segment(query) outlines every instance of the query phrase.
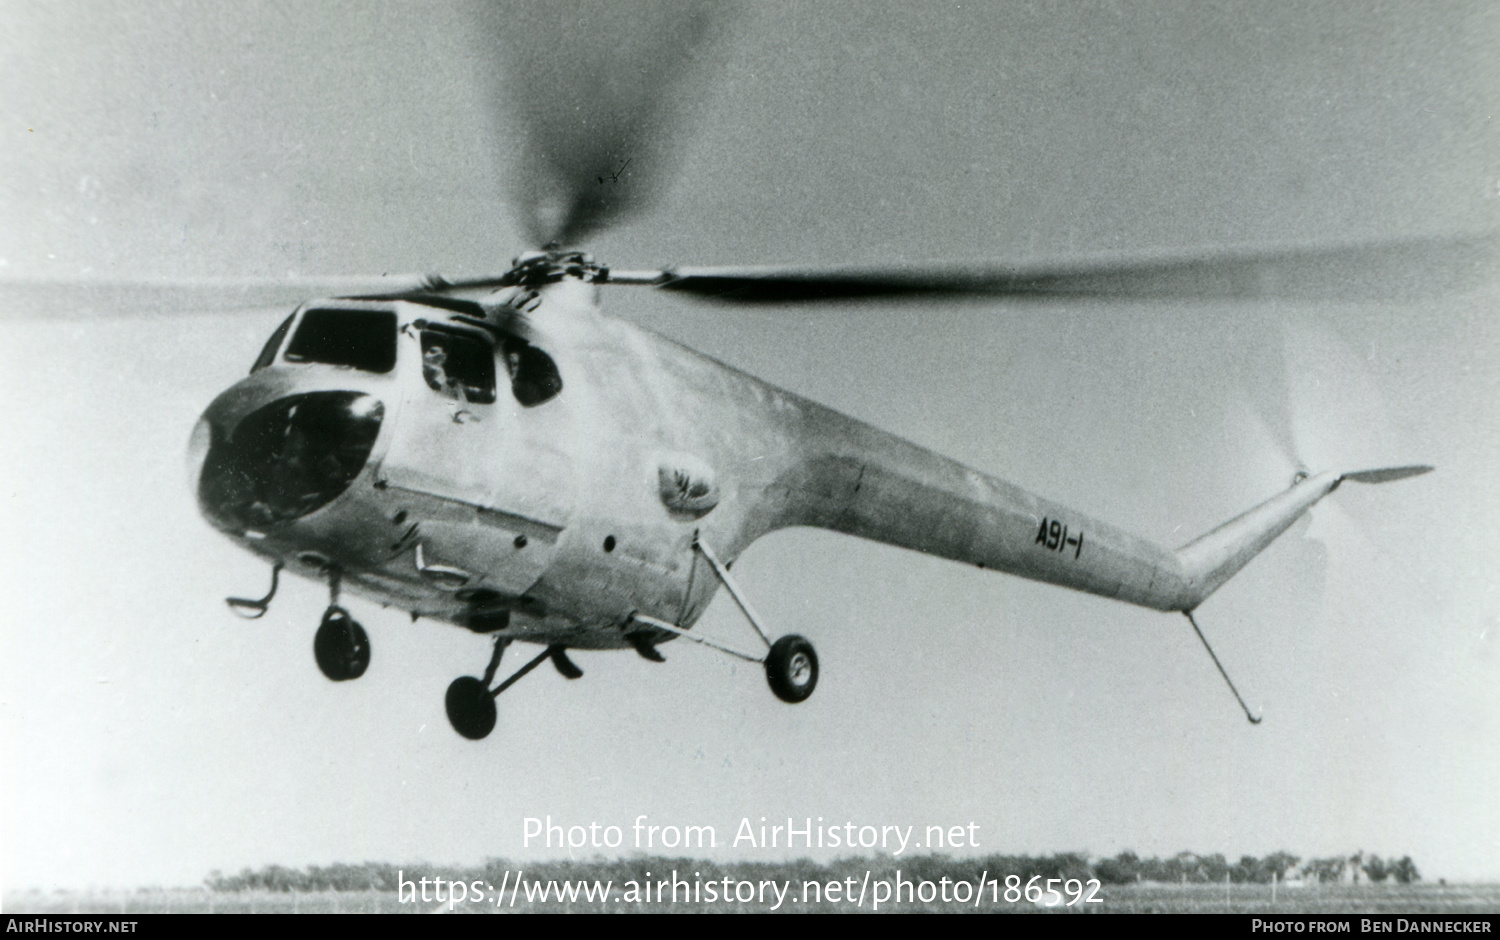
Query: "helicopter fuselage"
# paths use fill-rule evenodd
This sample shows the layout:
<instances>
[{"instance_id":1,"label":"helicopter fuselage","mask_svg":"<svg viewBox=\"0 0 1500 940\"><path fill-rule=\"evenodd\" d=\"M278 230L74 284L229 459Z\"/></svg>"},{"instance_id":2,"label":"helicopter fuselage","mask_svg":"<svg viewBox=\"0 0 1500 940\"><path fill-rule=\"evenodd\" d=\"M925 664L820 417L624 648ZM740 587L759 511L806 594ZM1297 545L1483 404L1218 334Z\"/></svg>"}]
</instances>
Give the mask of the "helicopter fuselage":
<instances>
[{"instance_id":1,"label":"helicopter fuselage","mask_svg":"<svg viewBox=\"0 0 1500 940\"><path fill-rule=\"evenodd\" d=\"M317 301L305 305L272 337L251 375L214 400L193 436L200 508L212 523L248 549L309 577L329 579L383 604L503 637L583 649L617 648L671 638L635 619L638 614L686 629L702 614L720 582L698 543L729 563L766 532L798 524L826 528L1162 610L1189 610L1248 559L1246 525L1261 547L1338 482L1334 477L1310 482L1175 553L783 390L599 310L597 284L564 277L528 293L513 289L487 304L443 295Z\"/></svg>"}]
</instances>

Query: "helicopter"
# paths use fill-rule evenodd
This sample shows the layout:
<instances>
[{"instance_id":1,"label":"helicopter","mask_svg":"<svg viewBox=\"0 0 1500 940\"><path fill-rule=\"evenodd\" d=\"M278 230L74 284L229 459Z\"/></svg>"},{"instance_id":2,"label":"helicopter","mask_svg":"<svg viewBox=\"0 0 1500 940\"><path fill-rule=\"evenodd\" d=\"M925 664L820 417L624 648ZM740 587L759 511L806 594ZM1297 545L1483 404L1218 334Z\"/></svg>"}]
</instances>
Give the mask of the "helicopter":
<instances>
[{"instance_id":1,"label":"helicopter","mask_svg":"<svg viewBox=\"0 0 1500 940\"><path fill-rule=\"evenodd\" d=\"M339 603L341 590L494 638L491 657L480 675L455 678L444 699L448 718L460 736L481 740L495 728L497 697L546 660L570 680L583 675L567 650L633 650L648 661L664 661L658 646L679 636L763 666L770 690L788 704L806 701L818 684L815 646L799 633L774 637L731 572L734 561L760 537L791 525L823 528L1163 611L1184 613L1252 723L1258 723L1192 617L1200 604L1317 502L1345 482L1382 483L1429 472L1430 465L1298 472L1286 490L1173 551L778 388L603 311L605 289L632 285L744 303L938 294L1074 295L1132 283L1144 289L1204 275L1202 259L1074 262L1061 268L982 265L896 269L715 268L615 271L580 252L551 246L523 254L500 276L457 281L429 275L379 292L318 299L300 305L270 336L248 375L215 398L193 430L189 457L200 510L210 524L273 565L271 590L263 598L228 598L229 607L250 618L265 614L283 569L328 584L329 602L312 644L318 667L333 682L358 679L371 662L369 636ZM761 641L751 651L691 630L722 585ZM494 682L505 650L517 640L542 648L502 682ZM1250 264L1240 258L1220 264L1215 276Z\"/></svg>"},{"instance_id":2,"label":"helicopter","mask_svg":"<svg viewBox=\"0 0 1500 940\"><path fill-rule=\"evenodd\" d=\"M454 280L437 275L373 278L299 305L270 336L248 374L211 402L190 436L190 476L201 514L211 525L273 566L265 597L227 599L236 613L263 616L285 570L327 585L330 599L312 643L320 671L336 683L360 678L372 659L369 636L340 603L341 591L493 638L492 654L480 673L452 680L444 704L457 733L477 741L494 731L498 696L547 660L568 679L583 675L568 650L628 650L660 663L660 645L680 637L762 666L772 693L789 704L808 700L818 684L819 659L810 639L771 630L731 571L737 558L759 538L786 527L814 526L1187 617L1251 722L1258 724L1192 616L1199 605L1312 506L1345 482L1381 483L1429 472L1429 465L1299 470L1286 490L1173 551L770 384L607 312L608 291L647 288L724 304L805 304L975 297L1066 299L1214 298L1326 292L1327 272L1352 270L1373 296L1387 293L1387 271L1429 282L1475 268L1473 244L1400 243L1236 249L1180 254L1124 253L1039 261L852 267L680 267L616 270L579 249L585 238L649 204L671 150L665 143L694 58L716 31L715 8L686 4L641 30L636 11L545 4L490 10L478 21L484 52L507 46L510 73L501 75L522 141L515 193L533 245L500 274ZM693 630L722 586L755 634L749 650ZM541 649L497 683L504 652L518 641Z\"/></svg>"}]
</instances>

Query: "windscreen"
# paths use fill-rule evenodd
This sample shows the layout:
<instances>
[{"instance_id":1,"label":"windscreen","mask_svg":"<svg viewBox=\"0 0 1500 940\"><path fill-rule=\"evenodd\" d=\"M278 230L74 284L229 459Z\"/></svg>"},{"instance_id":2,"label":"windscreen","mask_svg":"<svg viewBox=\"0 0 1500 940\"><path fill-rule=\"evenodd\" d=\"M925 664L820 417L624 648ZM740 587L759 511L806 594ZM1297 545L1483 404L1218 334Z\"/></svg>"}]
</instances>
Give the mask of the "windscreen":
<instances>
[{"instance_id":1,"label":"windscreen","mask_svg":"<svg viewBox=\"0 0 1500 940\"><path fill-rule=\"evenodd\" d=\"M396 359L396 314L391 311L335 309L311 309L304 313L293 337L287 346L284 358L292 362L312 362L347 367L374 373L387 373L394 367Z\"/></svg>"},{"instance_id":2,"label":"windscreen","mask_svg":"<svg viewBox=\"0 0 1500 940\"><path fill-rule=\"evenodd\" d=\"M251 369L252 373L270 366L287 333L295 315L289 315L277 328L267 341Z\"/></svg>"}]
</instances>

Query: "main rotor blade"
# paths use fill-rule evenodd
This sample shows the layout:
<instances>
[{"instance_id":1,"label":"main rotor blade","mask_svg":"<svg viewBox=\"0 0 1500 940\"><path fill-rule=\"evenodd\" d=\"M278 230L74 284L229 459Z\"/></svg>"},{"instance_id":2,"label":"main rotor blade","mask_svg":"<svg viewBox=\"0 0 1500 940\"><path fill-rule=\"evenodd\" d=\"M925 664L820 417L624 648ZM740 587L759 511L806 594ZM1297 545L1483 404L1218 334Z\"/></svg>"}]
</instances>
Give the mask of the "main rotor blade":
<instances>
[{"instance_id":1,"label":"main rotor blade","mask_svg":"<svg viewBox=\"0 0 1500 940\"><path fill-rule=\"evenodd\" d=\"M667 269L648 277L639 273L612 275L611 280L641 283L722 302L783 303L860 298L960 295L1123 298L1265 298L1370 300L1423 296L1476 285L1496 277L1499 237L1490 233L1479 237L1346 246L1259 250L1230 249L1195 255L1139 254L1098 255L1052 263L925 265L897 267L719 267Z\"/></svg>"},{"instance_id":2,"label":"main rotor blade","mask_svg":"<svg viewBox=\"0 0 1500 940\"><path fill-rule=\"evenodd\" d=\"M50 317L139 316L217 312L236 309L279 308L289 310L310 299L323 297L398 296L420 292L493 287L502 283L499 275L451 282L437 275L404 274L373 276L219 277L193 278L54 278L0 279L0 317L43 315Z\"/></svg>"}]
</instances>

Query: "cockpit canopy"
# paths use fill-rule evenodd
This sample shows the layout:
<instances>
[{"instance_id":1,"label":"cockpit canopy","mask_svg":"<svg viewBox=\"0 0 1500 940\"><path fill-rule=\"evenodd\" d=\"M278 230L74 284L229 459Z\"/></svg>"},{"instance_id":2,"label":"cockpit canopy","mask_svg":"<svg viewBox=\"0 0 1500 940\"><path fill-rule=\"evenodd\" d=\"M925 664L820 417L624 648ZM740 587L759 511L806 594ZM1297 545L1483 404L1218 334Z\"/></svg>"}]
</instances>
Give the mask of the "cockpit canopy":
<instances>
[{"instance_id":1,"label":"cockpit canopy","mask_svg":"<svg viewBox=\"0 0 1500 940\"><path fill-rule=\"evenodd\" d=\"M473 314L461 316L462 325L419 319L410 324L420 336L423 377L433 390L470 403L491 404L496 399L497 361L503 366L516 401L527 408L547 402L562 391L563 381L554 361L546 352L521 337L483 321L483 309L473 304ZM273 365L279 352L283 360L294 363L315 363L379 374L389 373L397 364L398 320L397 310L314 306L284 320L270 337L252 367L252 374ZM464 307L459 314L469 314L465 302L449 302Z\"/></svg>"}]
</instances>

